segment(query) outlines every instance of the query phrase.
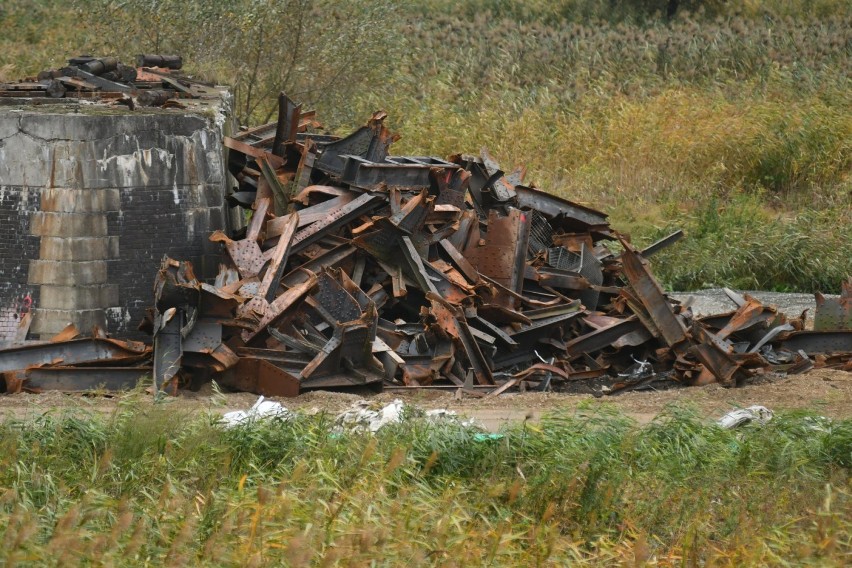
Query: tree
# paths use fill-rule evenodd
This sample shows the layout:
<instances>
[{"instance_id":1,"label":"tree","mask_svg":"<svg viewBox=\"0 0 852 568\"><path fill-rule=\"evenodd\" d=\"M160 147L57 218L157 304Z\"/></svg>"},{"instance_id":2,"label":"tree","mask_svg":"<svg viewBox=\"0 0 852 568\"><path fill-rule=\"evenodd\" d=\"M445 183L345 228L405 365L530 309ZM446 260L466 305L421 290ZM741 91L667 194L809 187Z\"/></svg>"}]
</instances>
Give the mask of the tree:
<instances>
[{"instance_id":1,"label":"tree","mask_svg":"<svg viewBox=\"0 0 852 568\"><path fill-rule=\"evenodd\" d=\"M103 30L97 34L102 43L91 47L94 51L113 53L129 60L135 53L152 52L181 54L192 69L207 77L232 86L236 100L235 111L240 123L249 124L269 121L276 109L277 95L283 89L294 99L307 105L329 110L357 90L380 81L398 59L394 56L402 46L401 26L386 24L398 17L398 3L389 0L220 0L213 2L202 0L77 0L77 6L86 12L87 19Z\"/></svg>"}]
</instances>

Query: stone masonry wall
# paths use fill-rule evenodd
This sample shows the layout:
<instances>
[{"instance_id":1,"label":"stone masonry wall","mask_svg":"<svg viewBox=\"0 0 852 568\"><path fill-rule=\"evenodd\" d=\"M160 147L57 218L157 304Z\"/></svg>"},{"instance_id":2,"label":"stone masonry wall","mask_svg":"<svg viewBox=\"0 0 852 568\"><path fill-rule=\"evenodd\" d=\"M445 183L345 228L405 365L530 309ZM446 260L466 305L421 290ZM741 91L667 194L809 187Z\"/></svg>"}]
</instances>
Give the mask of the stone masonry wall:
<instances>
[{"instance_id":1,"label":"stone masonry wall","mask_svg":"<svg viewBox=\"0 0 852 568\"><path fill-rule=\"evenodd\" d=\"M227 227L229 214L223 198L225 181L221 131L211 118L179 111L153 111L115 112L82 108L56 110L0 109L0 344L12 333L23 310L34 309L31 334L49 338L71 321L83 331L97 325L120 337L139 337L136 327L152 301L154 278L164 254L192 261L200 278L215 276L217 247L206 239L211 231Z\"/></svg>"},{"instance_id":2,"label":"stone masonry wall","mask_svg":"<svg viewBox=\"0 0 852 568\"><path fill-rule=\"evenodd\" d=\"M20 211L33 211L38 209L39 191L22 190L14 191L0 185L0 345L14 337L21 317L39 300L39 287L28 283L28 263L20 259L38 258L39 250L39 238L30 234L30 215L21 215Z\"/></svg>"}]
</instances>

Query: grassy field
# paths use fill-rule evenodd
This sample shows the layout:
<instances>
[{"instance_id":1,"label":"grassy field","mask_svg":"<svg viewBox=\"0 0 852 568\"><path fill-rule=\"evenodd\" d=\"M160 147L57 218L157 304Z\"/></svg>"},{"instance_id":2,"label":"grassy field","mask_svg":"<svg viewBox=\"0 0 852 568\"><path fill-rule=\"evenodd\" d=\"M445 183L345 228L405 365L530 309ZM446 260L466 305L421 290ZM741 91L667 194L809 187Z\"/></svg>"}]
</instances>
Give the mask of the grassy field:
<instances>
[{"instance_id":1,"label":"grassy field","mask_svg":"<svg viewBox=\"0 0 852 568\"><path fill-rule=\"evenodd\" d=\"M451 566L655 563L666 565L847 564L852 554L852 485L852 421L829 422L803 414L782 415L766 425L725 432L682 408L670 408L651 424L641 427L617 413L598 410L590 414L554 414L537 425L521 425L491 438L456 423L429 423L412 408L405 422L381 430L378 435L333 432L330 415L301 416L291 422L224 430L211 417L182 415L165 408L134 412L130 398L126 407L111 417L46 415L34 422L7 422L2 425L2 467L0 471L0 559L3 563L138 565L366 565L434 564Z\"/></svg>"},{"instance_id":2,"label":"grassy field","mask_svg":"<svg viewBox=\"0 0 852 568\"><path fill-rule=\"evenodd\" d=\"M644 244L676 228L685 228L689 239L653 261L655 272L673 289L692 289L711 286L807 291L833 289L852 268L852 232L835 229L852 226L852 50L852 12L839 6L832 15L766 16L762 17L682 15L674 20L547 22L496 17L491 14L441 16L412 25L417 60L388 88L372 94L362 110L384 105L402 125L401 151L445 155L461 149L472 153L485 144L510 168L520 162L530 167L530 178L544 188L609 211L615 225Z\"/></svg>"},{"instance_id":3,"label":"grassy field","mask_svg":"<svg viewBox=\"0 0 852 568\"><path fill-rule=\"evenodd\" d=\"M669 408L652 424L640 427L622 415L604 410L573 415L555 414L536 425L520 425L497 436L482 435L457 423L431 423L411 408L404 423L387 427L377 434L334 432L330 415L299 415L294 421L225 430L210 416L188 416L167 407L133 411L133 397L115 415L85 417L48 414L32 422L7 421L0 426L0 564L18 565L394 566L398 565L487 566L596 565L847 565L852 557L852 423L799 414L781 415L767 425L726 432L683 408Z\"/></svg>"}]
</instances>

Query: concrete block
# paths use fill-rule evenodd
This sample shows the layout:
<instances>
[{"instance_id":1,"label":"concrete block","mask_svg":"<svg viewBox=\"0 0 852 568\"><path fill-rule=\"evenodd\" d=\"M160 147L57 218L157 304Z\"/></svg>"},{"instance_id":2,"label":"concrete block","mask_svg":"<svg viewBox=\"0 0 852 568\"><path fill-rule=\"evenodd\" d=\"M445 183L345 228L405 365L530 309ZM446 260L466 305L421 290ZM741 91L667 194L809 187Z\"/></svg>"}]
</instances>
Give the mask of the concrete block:
<instances>
[{"instance_id":1,"label":"concrete block","mask_svg":"<svg viewBox=\"0 0 852 568\"><path fill-rule=\"evenodd\" d=\"M102 260L70 262L66 261L30 260L28 278L28 283L36 285L42 284L47 285L57 285L61 286L103 284L107 282L107 262Z\"/></svg>"},{"instance_id":2,"label":"concrete block","mask_svg":"<svg viewBox=\"0 0 852 568\"><path fill-rule=\"evenodd\" d=\"M0 109L0 131L9 134L0 141L0 178L4 184L76 189L93 188L156 187L170 188L175 182L221 184L224 180L224 163L221 152L221 135L217 126L206 118L184 113L141 112L125 115L112 114L62 113L40 110L11 114Z\"/></svg>"},{"instance_id":3,"label":"concrete block","mask_svg":"<svg viewBox=\"0 0 852 568\"><path fill-rule=\"evenodd\" d=\"M31 234L39 236L64 237L104 237L108 235L107 218L102 214L74 213L59 213L40 211L32 214L31 219Z\"/></svg>"},{"instance_id":4,"label":"concrete block","mask_svg":"<svg viewBox=\"0 0 852 568\"><path fill-rule=\"evenodd\" d=\"M44 339L48 339L61 331L69 323L73 323L82 333L89 333L95 324L102 329L107 329L107 321L104 309L76 310L61 310L36 308L34 312L33 321L29 332Z\"/></svg>"},{"instance_id":5,"label":"concrete block","mask_svg":"<svg viewBox=\"0 0 852 568\"><path fill-rule=\"evenodd\" d=\"M20 131L20 121L24 113L20 110L15 110L0 117L0 141L10 138L15 135Z\"/></svg>"},{"instance_id":6,"label":"concrete block","mask_svg":"<svg viewBox=\"0 0 852 568\"><path fill-rule=\"evenodd\" d=\"M119 211L121 207L121 198L119 188L107 188L95 190L89 189L73 189L43 188L41 192L41 210L47 212L74 213L96 213L108 211Z\"/></svg>"},{"instance_id":7,"label":"concrete block","mask_svg":"<svg viewBox=\"0 0 852 568\"><path fill-rule=\"evenodd\" d=\"M156 109L138 109L132 113L120 114L116 113L108 114L99 113L97 107L90 110L82 107L78 113L54 112L49 109L29 111L21 114L19 125L20 130L33 137L48 141L63 140L89 142L93 141L104 142L116 138L116 149L135 148L137 139L155 138L166 133L178 136L188 136L197 130L211 127L205 118L185 113L171 113Z\"/></svg>"},{"instance_id":8,"label":"concrete block","mask_svg":"<svg viewBox=\"0 0 852 568\"><path fill-rule=\"evenodd\" d=\"M196 274L215 276L219 264L218 246L206 239L213 230L242 226L243 217L223 204L226 169L222 148L222 130L210 117L187 111L145 109L132 112L108 111L79 104L79 110L27 106L24 110L0 108L0 221L0 295L0 306L11 305L29 295L40 312L34 323L34 333L51 336L72 320L85 332L93 325L108 326L123 337L139 335L135 327L152 300L151 284L164 254L197 262ZM103 302L109 307L105 312L93 305ZM103 288L107 284L118 286L118 302L113 288Z\"/></svg>"},{"instance_id":9,"label":"concrete block","mask_svg":"<svg viewBox=\"0 0 852 568\"><path fill-rule=\"evenodd\" d=\"M118 258L119 251L118 242L118 237L81 237L75 238L41 237L39 257L44 260L82 261L101 260Z\"/></svg>"},{"instance_id":10,"label":"concrete block","mask_svg":"<svg viewBox=\"0 0 852 568\"><path fill-rule=\"evenodd\" d=\"M118 286L114 284L98 284L86 286L68 286L42 285L40 291L40 300L39 307L46 309L90 309L111 307L118 304Z\"/></svg>"}]
</instances>

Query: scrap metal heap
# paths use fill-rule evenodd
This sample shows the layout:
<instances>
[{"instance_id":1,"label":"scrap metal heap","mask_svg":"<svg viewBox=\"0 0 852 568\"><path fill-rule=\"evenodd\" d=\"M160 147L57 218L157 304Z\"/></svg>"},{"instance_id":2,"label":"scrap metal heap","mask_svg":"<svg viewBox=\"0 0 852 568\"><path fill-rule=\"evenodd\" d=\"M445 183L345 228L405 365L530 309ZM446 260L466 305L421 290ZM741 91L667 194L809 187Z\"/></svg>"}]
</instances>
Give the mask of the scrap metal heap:
<instances>
[{"instance_id":1,"label":"scrap metal heap","mask_svg":"<svg viewBox=\"0 0 852 568\"><path fill-rule=\"evenodd\" d=\"M6 391L120 389L153 374L156 391L193 387L211 379L226 387L265 395L294 396L306 390L333 388L453 388L476 396L495 395L510 389L560 390L584 385L598 394L647 387L650 383L696 385L714 382L736 387L752 375L774 371L794 374L816 366L852 370L852 280L839 301L817 297L816 331L804 331L804 315L791 319L750 297L729 293L739 308L729 313L696 319L688 306L668 298L649 270L646 258L682 237L680 231L641 251L610 226L604 213L524 185L524 168L505 173L487 152L447 158L390 155L390 146L397 138L384 125L385 113L375 113L365 125L344 138L315 133L314 115L281 94L278 122L246 130L227 140L229 169L239 185L227 200L251 210L250 223L237 234L214 233L209 239L222 244L223 262L215 282L198 281L189 262L165 258L155 280L155 303L141 327L153 335L153 353L144 345L107 339L96 329L91 339L75 339L76 329L50 342L0 350L0 367Z\"/></svg>"},{"instance_id":2,"label":"scrap metal heap","mask_svg":"<svg viewBox=\"0 0 852 568\"><path fill-rule=\"evenodd\" d=\"M506 174L485 149L479 156L457 155L447 158L390 155L390 145L398 138L384 126L385 113L375 113L367 124L344 138L310 133L315 117L281 94L278 122L244 131L224 143L230 149L229 168L240 185L228 200L252 210L251 222L240 235L213 234L209 239L222 244L227 259L213 285L197 281L189 263L165 258L155 286L156 307L147 326L154 334L154 376L157 387L213 377L222 385L261 394L293 396L304 390L364 386L463 388L470 392L500 392L518 385L547 390L574 381L605 378L604 392L614 392L662 379L688 385L716 382L731 387L757 372L776 370L795 372L817 365L852 369L852 332L803 332L803 317L792 320L751 298L733 295L740 307L733 313L696 320L689 308L666 297L644 259L681 237L679 232L640 252L609 225L605 214L525 185L523 167Z\"/></svg>"},{"instance_id":3,"label":"scrap metal heap","mask_svg":"<svg viewBox=\"0 0 852 568\"><path fill-rule=\"evenodd\" d=\"M28 342L0 350L0 392L11 393L55 390L69 392L80 391L133 389L141 380L151 376L153 370L151 365L152 353L151 347L141 342L116 340L108 337L103 331L96 327L92 330L91 337L83 337L74 325L70 325L48 342Z\"/></svg>"},{"instance_id":4,"label":"scrap metal heap","mask_svg":"<svg viewBox=\"0 0 852 568\"><path fill-rule=\"evenodd\" d=\"M87 99L128 106L132 109L135 105L168 108L184 108L189 100L215 99L221 95L219 89L190 78L180 73L183 58L175 55L141 54L136 57L136 66L125 65L115 57L96 57L89 55L82 55L70 58L67 65L58 69L41 71L36 77L10 83L0 83L0 100L9 99L14 102L24 98L36 102L48 102L52 99Z\"/></svg>"}]
</instances>

